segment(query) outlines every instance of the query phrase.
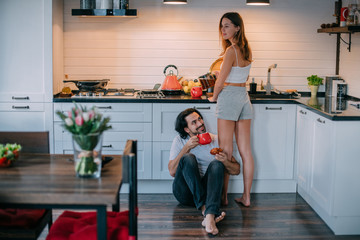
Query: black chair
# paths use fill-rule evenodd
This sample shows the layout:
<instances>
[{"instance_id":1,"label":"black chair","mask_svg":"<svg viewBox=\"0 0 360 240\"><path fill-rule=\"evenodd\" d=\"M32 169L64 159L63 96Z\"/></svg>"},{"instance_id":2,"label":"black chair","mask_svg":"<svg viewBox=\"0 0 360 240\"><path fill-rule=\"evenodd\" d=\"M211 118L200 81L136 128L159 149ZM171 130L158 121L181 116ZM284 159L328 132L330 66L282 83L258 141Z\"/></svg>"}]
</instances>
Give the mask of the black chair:
<instances>
[{"instance_id":1,"label":"black chair","mask_svg":"<svg viewBox=\"0 0 360 240\"><path fill-rule=\"evenodd\" d=\"M47 224L49 229L49 231L52 224L52 210L34 209L8 209L0 209L0 221L3 225L0 224L0 239L37 239ZM13 143L21 144L22 148L21 153L49 153L49 132L0 132L0 144Z\"/></svg>"},{"instance_id":2,"label":"black chair","mask_svg":"<svg viewBox=\"0 0 360 240\"><path fill-rule=\"evenodd\" d=\"M23 147L22 148L21 152L26 153L49 153L49 132L0 132L0 143L2 144L11 143L15 143L19 144Z\"/></svg>"},{"instance_id":3,"label":"black chair","mask_svg":"<svg viewBox=\"0 0 360 240\"><path fill-rule=\"evenodd\" d=\"M108 240L118 240L122 239L131 240L137 240L137 216L138 212L137 203L137 140L128 140L125 147L122 158L122 179L123 183L129 183L129 210L127 211L119 212L119 205L115 205L112 212L107 212L107 224ZM50 230L46 240L65 240L71 238L92 240L97 239L96 230L96 212L82 212L64 211L57 219Z\"/></svg>"}]
</instances>

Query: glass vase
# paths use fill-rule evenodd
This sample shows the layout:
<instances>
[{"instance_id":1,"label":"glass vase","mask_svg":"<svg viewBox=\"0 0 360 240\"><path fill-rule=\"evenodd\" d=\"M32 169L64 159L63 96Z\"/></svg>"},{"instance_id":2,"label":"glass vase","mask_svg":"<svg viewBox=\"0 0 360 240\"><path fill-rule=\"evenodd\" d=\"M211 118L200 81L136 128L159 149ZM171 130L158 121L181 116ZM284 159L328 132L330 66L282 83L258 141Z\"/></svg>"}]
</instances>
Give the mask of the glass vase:
<instances>
[{"instance_id":1,"label":"glass vase","mask_svg":"<svg viewBox=\"0 0 360 240\"><path fill-rule=\"evenodd\" d=\"M74 156L75 172L77 177L84 178L100 178L101 174L102 156L102 134L90 134L86 135L74 135L72 136L74 152Z\"/></svg>"}]
</instances>

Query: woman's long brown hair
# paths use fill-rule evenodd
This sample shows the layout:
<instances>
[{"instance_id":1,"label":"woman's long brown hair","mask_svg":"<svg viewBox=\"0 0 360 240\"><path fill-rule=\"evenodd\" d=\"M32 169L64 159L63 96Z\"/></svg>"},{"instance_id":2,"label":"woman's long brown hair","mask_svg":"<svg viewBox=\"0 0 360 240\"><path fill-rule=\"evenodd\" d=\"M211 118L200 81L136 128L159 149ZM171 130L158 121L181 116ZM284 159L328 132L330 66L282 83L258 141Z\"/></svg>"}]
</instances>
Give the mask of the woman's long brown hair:
<instances>
[{"instance_id":1,"label":"woman's long brown hair","mask_svg":"<svg viewBox=\"0 0 360 240\"><path fill-rule=\"evenodd\" d=\"M222 20L225 18L229 19L235 26L239 26L240 30L234 35L234 39L236 43L236 44L239 48L241 53L245 60L250 61L251 63L250 56L250 49L247 38L246 39L244 25L242 17L236 12L227 12L221 17L219 25L219 33L222 43L223 50L220 56L224 55L227 48L232 45L230 41L229 40L225 40L222 38L222 34L221 30L222 26Z\"/></svg>"}]
</instances>

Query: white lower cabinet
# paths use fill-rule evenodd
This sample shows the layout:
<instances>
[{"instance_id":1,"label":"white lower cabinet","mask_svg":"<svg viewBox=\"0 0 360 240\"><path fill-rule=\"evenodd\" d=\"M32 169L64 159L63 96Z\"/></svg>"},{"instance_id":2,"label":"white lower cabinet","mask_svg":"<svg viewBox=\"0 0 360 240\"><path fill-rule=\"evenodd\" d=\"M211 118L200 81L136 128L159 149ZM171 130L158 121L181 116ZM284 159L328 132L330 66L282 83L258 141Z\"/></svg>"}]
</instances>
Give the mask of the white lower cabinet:
<instances>
[{"instance_id":1,"label":"white lower cabinet","mask_svg":"<svg viewBox=\"0 0 360 240\"><path fill-rule=\"evenodd\" d=\"M297 111L296 128L296 140L295 157L297 164L297 182L299 186L308 192L310 184L310 173L311 159L313 155L313 139L314 129L315 125L313 119L315 118L315 114L310 111L303 108L298 107Z\"/></svg>"},{"instance_id":2,"label":"white lower cabinet","mask_svg":"<svg viewBox=\"0 0 360 240\"><path fill-rule=\"evenodd\" d=\"M295 118L296 106L292 104L253 104L254 112L254 118L252 122L252 129L251 134L252 144L252 149L255 165L254 179L294 179L294 152L295 130Z\"/></svg>"},{"instance_id":3,"label":"white lower cabinet","mask_svg":"<svg viewBox=\"0 0 360 240\"><path fill-rule=\"evenodd\" d=\"M330 120L320 116L302 107L298 107L297 116L297 136L296 140L297 146L296 152L297 170L297 177L299 186L312 196L325 211L330 211L331 204L330 200L331 193L334 152L334 130L333 132L334 123Z\"/></svg>"},{"instance_id":4,"label":"white lower cabinet","mask_svg":"<svg viewBox=\"0 0 360 240\"><path fill-rule=\"evenodd\" d=\"M360 156L360 150L357 144L357 140L360 133L360 125L358 121L332 121L302 107L298 106L297 111L296 142L296 146L295 157L297 169L298 192L320 216L336 234L360 234L360 207L358 203L360 202L360 188L357 187L360 180L360 174L357 173L360 166L360 162L355 156Z\"/></svg>"},{"instance_id":5,"label":"white lower cabinet","mask_svg":"<svg viewBox=\"0 0 360 240\"><path fill-rule=\"evenodd\" d=\"M12 103L10 99L10 102L4 103L0 102L0 113L2 117L0 121L0 131L29 132L49 132L49 141L50 151L52 152L53 146L53 118L53 104L44 102L17 102L15 99Z\"/></svg>"},{"instance_id":6,"label":"white lower cabinet","mask_svg":"<svg viewBox=\"0 0 360 240\"><path fill-rule=\"evenodd\" d=\"M175 130L175 121L178 114L182 111L188 108L196 108L202 115L206 124L207 131L214 133L218 132L217 131L217 122L215 114L216 104L160 104L154 103L153 106L153 179L173 179L170 175L168 169L169 155L172 142L175 136L178 134Z\"/></svg>"},{"instance_id":7,"label":"white lower cabinet","mask_svg":"<svg viewBox=\"0 0 360 240\"><path fill-rule=\"evenodd\" d=\"M0 112L3 117L2 118L0 126L0 131L45 131L46 129L45 125L46 115L46 110L45 112L46 104L44 103L33 103L29 102L15 103L0 103Z\"/></svg>"},{"instance_id":8,"label":"white lower cabinet","mask_svg":"<svg viewBox=\"0 0 360 240\"><path fill-rule=\"evenodd\" d=\"M174 178L169 174L168 167L169 157L171 145L172 145L172 142L168 141L164 142L154 142L153 145L153 179L166 179L171 180Z\"/></svg>"},{"instance_id":9,"label":"white lower cabinet","mask_svg":"<svg viewBox=\"0 0 360 240\"><path fill-rule=\"evenodd\" d=\"M293 154L294 150L295 128L295 112L296 106L290 104L286 105L272 104L254 104L254 119L252 129L252 142L255 165L255 179L270 179L274 180L281 179L293 179L293 167L294 159ZM185 109L191 107L197 108L203 115L208 131L217 134L217 120L215 112L216 108L216 104L154 104L153 113L153 179L173 179L168 172L169 153L172 141L177 133L174 129L175 127L175 120L178 114ZM234 155L237 160L241 161L234 139ZM232 179L242 179L242 174L238 176L232 176Z\"/></svg>"},{"instance_id":10,"label":"white lower cabinet","mask_svg":"<svg viewBox=\"0 0 360 240\"><path fill-rule=\"evenodd\" d=\"M315 114L314 124L313 147L313 155L310 170L310 181L309 192L325 210L329 212L331 207L331 200L333 181L334 155L335 151L334 136L334 123L330 120L322 117Z\"/></svg>"},{"instance_id":11,"label":"white lower cabinet","mask_svg":"<svg viewBox=\"0 0 360 240\"><path fill-rule=\"evenodd\" d=\"M110 123L112 129L105 131L103 137L103 143L102 150L103 154L112 155L110 154L118 155L122 154L127 140L132 139L138 140L138 179L152 179L152 119L152 103L79 103L83 106L90 108L95 105L104 116L109 116L111 120ZM55 113L54 119L55 153L61 153L69 154L73 153L71 134L63 129L61 125L62 123L59 118ZM54 106L55 112L59 110L65 112L70 110L75 105L71 103L55 103Z\"/></svg>"}]
</instances>

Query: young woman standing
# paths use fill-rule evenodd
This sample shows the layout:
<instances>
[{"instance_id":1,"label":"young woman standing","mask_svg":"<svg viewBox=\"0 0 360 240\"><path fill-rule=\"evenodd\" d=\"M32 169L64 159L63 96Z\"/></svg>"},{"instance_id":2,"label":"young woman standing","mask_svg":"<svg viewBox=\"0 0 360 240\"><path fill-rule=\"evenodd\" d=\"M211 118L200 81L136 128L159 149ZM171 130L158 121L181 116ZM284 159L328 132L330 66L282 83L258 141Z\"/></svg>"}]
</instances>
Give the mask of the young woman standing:
<instances>
[{"instance_id":1,"label":"young woman standing","mask_svg":"<svg viewBox=\"0 0 360 240\"><path fill-rule=\"evenodd\" d=\"M217 101L217 119L219 144L230 160L233 150L233 139L234 133L239 152L242 159L243 169L244 191L242 197L234 200L248 208L250 205L250 192L252 184L254 171L254 162L251 150L250 135L251 120L253 115L252 106L245 86L248 78L252 60L252 53L245 35L243 20L237 12L229 12L224 14L220 20L219 27L219 32L221 36L223 49L223 61L221 69L215 84L213 96L208 99L212 102ZM227 191L229 179L229 175L227 173L225 177L222 201L224 205L228 205L227 195Z\"/></svg>"}]
</instances>

